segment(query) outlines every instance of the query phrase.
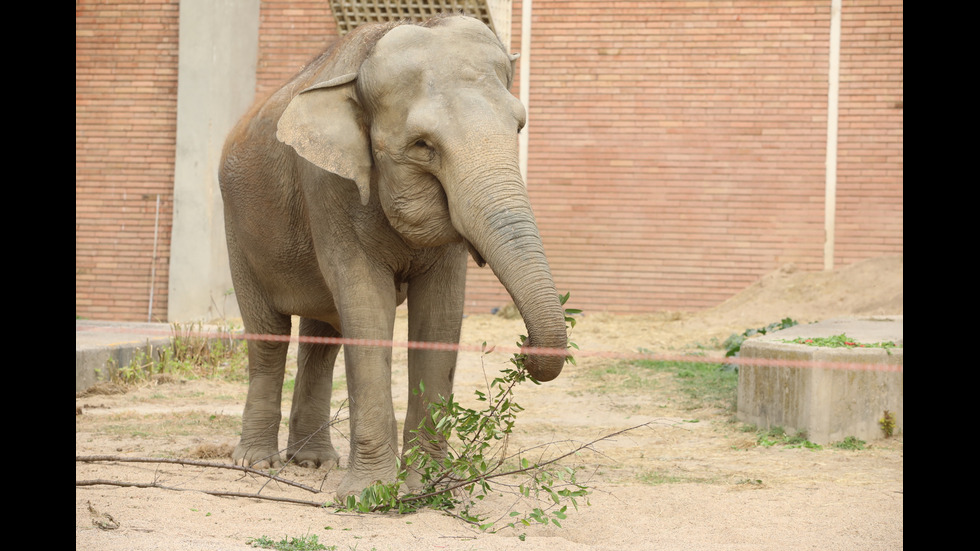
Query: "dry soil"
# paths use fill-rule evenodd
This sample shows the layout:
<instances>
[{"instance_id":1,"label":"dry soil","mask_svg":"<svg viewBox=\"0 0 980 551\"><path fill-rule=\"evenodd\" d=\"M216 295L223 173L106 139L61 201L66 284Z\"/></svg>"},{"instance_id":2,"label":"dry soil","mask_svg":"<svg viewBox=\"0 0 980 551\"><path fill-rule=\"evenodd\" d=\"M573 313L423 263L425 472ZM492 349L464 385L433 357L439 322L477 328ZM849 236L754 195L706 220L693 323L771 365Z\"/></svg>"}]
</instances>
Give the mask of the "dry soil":
<instances>
[{"instance_id":1,"label":"dry soil","mask_svg":"<svg viewBox=\"0 0 980 551\"><path fill-rule=\"evenodd\" d=\"M499 529L496 533L480 532L458 520L432 510L411 515L339 513L335 510L245 497L218 497L201 491L219 491L329 502L343 472L289 467L282 476L322 491L318 494L228 470L166 464L76 462L76 482L100 479L171 487L76 486L76 550L246 550L254 538L282 539L315 536L327 549L350 550L774 550L894 550L903 548L903 436L869 442L865 450L764 446L724 408L713 402L692 408L673 375L627 366L618 356L642 349L669 354L722 355L719 345L729 335L791 317L802 323L842 316L903 315L903 258L876 258L833 272L805 273L788 266L766 276L730 300L708 311L629 316L585 313L573 331L572 340L588 353L551 383L520 388L517 399L524 407L509 452L545 445L532 453L556 454L605 435L637 425L647 425L600 443L566 461L594 491L562 524ZM197 379L142 386L122 394L76 396L76 455L181 458L231 464L227 456L239 430L247 383ZM486 376L507 365L507 354L460 353L456 395L464 405L476 405L472 391L486 387ZM463 344L509 346L524 329L521 321L492 316L472 316L465 318ZM403 418L406 394L404 350L395 350L393 366L396 414ZM493 520L520 504L502 485L500 491L478 509ZM333 438L342 456L346 456L346 428L341 422ZM287 394L282 407L286 417L290 406ZM404 316L400 316L398 330L404 332Z\"/></svg>"}]
</instances>

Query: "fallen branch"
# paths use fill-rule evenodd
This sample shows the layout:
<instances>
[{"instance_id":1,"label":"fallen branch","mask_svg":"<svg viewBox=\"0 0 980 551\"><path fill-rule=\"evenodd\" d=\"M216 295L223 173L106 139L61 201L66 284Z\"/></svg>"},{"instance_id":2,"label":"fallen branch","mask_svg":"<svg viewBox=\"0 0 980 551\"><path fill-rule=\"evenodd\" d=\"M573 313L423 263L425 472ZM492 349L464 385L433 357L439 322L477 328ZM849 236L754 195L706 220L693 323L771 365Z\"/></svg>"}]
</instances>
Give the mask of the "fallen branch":
<instances>
[{"instance_id":1,"label":"fallen branch","mask_svg":"<svg viewBox=\"0 0 980 551\"><path fill-rule=\"evenodd\" d=\"M316 502L283 497L267 496L238 492L229 492L171 487L162 485L155 482L149 483L124 482L111 480L99 479L93 480L76 480L76 487L104 485L123 487L148 488L154 488L175 491L192 491L220 497L238 497L260 499L265 500L320 507L325 507L327 503L321 502Z\"/></svg>"},{"instance_id":2,"label":"fallen branch","mask_svg":"<svg viewBox=\"0 0 980 551\"><path fill-rule=\"evenodd\" d=\"M274 481L279 482L305 490L315 494L322 492L314 488L255 469L238 465L183 459L128 457L101 455L97 456L76 456L76 462L122 462L145 463L162 463L235 470L268 478Z\"/></svg>"},{"instance_id":3,"label":"fallen branch","mask_svg":"<svg viewBox=\"0 0 980 551\"><path fill-rule=\"evenodd\" d=\"M474 477L461 480L457 479L452 483L447 484L444 488L423 494L402 496L398 501L405 503L422 500L459 489L486 480L525 473L531 471L541 469L584 450L592 450L595 444L622 434L631 431L650 425L651 423L647 422L611 433L580 445L576 448L568 452L540 463L536 463L524 468L490 474L478 477ZM515 457L530 450L522 450L517 454L510 457ZM504 463L501 461L498 465Z\"/></svg>"},{"instance_id":4,"label":"fallen branch","mask_svg":"<svg viewBox=\"0 0 980 551\"><path fill-rule=\"evenodd\" d=\"M264 477L317 494L320 490L258 470L243 466L184 459L133 457L126 457L105 455L95 456L76 456L76 462L92 463L99 462L160 463L235 470ZM478 482L540 469L584 450L591 450L595 444L622 434L652 424L648 422L614 432L580 445L571 451L529 467L491 474L482 477L459 480L438 491L420 495L406 495L399 498L400 502L407 503L446 493ZM192 491L220 497L233 497L250 498L325 508L329 503L309 501L283 497L267 496L256 493L231 492L172 487L153 482L148 483L130 482L102 479L76 480L76 487L82 487L102 485L139 488L153 488L174 491ZM479 523L448 511L451 516L475 525ZM534 447L527 450L523 450L519 453L525 453Z\"/></svg>"}]
</instances>

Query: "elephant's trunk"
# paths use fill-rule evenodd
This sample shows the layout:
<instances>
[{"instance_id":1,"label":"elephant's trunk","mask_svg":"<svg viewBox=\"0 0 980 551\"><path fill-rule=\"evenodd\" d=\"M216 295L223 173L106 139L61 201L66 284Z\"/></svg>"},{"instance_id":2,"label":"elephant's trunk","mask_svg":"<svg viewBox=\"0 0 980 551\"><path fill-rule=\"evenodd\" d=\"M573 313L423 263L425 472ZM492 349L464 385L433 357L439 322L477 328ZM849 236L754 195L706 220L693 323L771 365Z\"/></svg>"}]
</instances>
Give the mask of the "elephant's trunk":
<instances>
[{"instance_id":1,"label":"elephant's trunk","mask_svg":"<svg viewBox=\"0 0 980 551\"><path fill-rule=\"evenodd\" d=\"M479 153L479 164L460 163L455 166L496 167L491 170L484 168L462 175L447 190L453 224L484 259L512 297L524 320L528 333L527 347L556 349L557 354L530 354L525 363L528 373L538 381L550 381L558 376L564 364L567 335L563 311L519 169L512 160L497 164L492 153L484 150ZM505 159L516 159L516 155L500 155Z\"/></svg>"}]
</instances>

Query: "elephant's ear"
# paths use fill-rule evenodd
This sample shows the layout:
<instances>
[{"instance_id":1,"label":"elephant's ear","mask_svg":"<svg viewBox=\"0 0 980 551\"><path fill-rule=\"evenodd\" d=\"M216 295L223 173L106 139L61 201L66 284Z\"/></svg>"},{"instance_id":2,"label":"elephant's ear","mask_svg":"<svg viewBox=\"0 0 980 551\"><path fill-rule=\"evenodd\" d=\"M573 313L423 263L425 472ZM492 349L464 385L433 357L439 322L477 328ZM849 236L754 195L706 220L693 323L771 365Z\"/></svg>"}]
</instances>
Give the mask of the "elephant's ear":
<instances>
[{"instance_id":1,"label":"elephant's ear","mask_svg":"<svg viewBox=\"0 0 980 551\"><path fill-rule=\"evenodd\" d=\"M372 164L369 136L360 123L362 115L353 90L357 74L352 72L314 85L302 91L291 100L278 122L277 139L295 149L298 154L322 169L354 181L358 187L362 204L367 205L370 195L370 179Z\"/></svg>"}]
</instances>

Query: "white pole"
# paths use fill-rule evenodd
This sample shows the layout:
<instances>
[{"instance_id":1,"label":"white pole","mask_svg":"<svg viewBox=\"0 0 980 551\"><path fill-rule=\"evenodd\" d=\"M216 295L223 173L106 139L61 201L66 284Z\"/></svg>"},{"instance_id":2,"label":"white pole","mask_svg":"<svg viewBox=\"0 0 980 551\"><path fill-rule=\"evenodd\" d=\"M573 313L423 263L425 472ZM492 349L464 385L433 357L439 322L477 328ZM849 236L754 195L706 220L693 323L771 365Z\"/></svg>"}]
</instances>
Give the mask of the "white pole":
<instances>
[{"instance_id":1,"label":"white pole","mask_svg":"<svg viewBox=\"0 0 980 551\"><path fill-rule=\"evenodd\" d=\"M519 60L520 68L520 100L524 104L527 115L527 121L524 128L519 136L520 157L519 159L522 176L527 186L528 158L528 146L530 126L529 99L530 74L531 24L532 0L523 0L522 4L521 55Z\"/></svg>"},{"instance_id":2,"label":"white pole","mask_svg":"<svg viewBox=\"0 0 980 551\"><path fill-rule=\"evenodd\" d=\"M829 78L825 175L825 227L824 270L829 271L834 269L835 239L835 224L837 173L838 116L839 104L840 51L841 35L841 22L842 0L832 0L831 13Z\"/></svg>"},{"instance_id":3,"label":"white pole","mask_svg":"<svg viewBox=\"0 0 980 551\"><path fill-rule=\"evenodd\" d=\"M154 298L155 280L155 271L157 252L159 222L160 200L160 195L157 193L156 200L156 209L154 229L153 249L151 261L150 287L149 294L149 301L147 322L152 322L152 311Z\"/></svg>"}]
</instances>

